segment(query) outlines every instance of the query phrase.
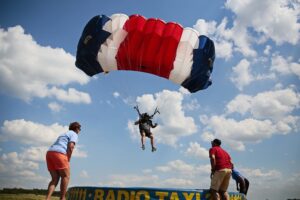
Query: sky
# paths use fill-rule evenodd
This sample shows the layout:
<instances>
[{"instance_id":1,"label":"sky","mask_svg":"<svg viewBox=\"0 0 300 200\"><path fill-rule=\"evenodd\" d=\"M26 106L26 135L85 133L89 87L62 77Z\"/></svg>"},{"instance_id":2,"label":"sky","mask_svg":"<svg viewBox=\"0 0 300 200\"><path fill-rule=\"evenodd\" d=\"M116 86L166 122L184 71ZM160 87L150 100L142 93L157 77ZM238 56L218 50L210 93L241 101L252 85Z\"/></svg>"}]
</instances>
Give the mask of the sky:
<instances>
[{"instance_id":1,"label":"sky","mask_svg":"<svg viewBox=\"0 0 300 200\"><path fill-rule=\"evenodd\" d=\"M293 198L300 198L300 99L299 87L300 83L300 0L220 0L210 1L188 0L184 1L174 0L133 0L43 1L29 0L25 1L1 0L0 17L0 187L47 188L50 177L45 164L45 153L58 136L66 131L70 122L79 121L83 126L71 162L71 175L70 186L93 186L187 188L209 188L210 180L210 165L208 154L211 139L218 138L222 140L222 147L230 153L235 166L250 182L248 198L255 200L261 199L278 200ZM145 73L119 71L89 77L74 66L77 44L85 24L93 17L100 14L110 16L116 13L123 13L127 15L140 14L148 18L152 17L179 23L184 27L191 27L212 39L216 48L216 58L212 75L213 84L208 88L193 94L169 80ZM161 113L153 118L160 125L153 130L157 151L152 154L149 140L146 140L146 151L141 150L138 127L133 124L138 117L132 106L139 105L141 112L153 112L157 106ZM235 184L232 179L229 190L235 192Z\"/></svg>"}]
</instances>

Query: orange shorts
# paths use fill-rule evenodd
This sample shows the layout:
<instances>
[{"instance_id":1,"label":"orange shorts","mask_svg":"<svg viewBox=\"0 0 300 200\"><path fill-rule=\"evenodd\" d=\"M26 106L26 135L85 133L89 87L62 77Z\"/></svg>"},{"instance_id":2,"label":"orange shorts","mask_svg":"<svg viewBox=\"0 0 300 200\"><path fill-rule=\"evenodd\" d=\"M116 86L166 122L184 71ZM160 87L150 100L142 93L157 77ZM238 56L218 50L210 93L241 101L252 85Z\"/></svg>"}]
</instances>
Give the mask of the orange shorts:
<instances>
[{"instance_id":1,"label":"orange shorts","mask_svg":"<svg viewBox=\"0 0 300 200\"><path fill-rule=\"evenodd\" d=\"M59 170L68 168L70 167L69 162L67 156L67 155L57 152L52 151L48 151L46 155L46 159L47 165L49 171L55 170Z\"/></svg>"}]
</instances>

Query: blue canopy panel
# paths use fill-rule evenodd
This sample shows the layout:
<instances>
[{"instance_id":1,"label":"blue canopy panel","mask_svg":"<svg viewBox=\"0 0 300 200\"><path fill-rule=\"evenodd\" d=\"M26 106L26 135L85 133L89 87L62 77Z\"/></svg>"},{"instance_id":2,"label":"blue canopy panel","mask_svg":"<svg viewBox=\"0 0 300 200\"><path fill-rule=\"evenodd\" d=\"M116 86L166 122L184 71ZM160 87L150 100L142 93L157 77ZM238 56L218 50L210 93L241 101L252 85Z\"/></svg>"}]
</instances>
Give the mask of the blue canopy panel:
<instances>
[{"instance_id":1,"label":"blue canopy panel","mask_svg":"<svg viewBox=\"0 0 300 200\"><path fill-rule=\"evenodd\" d=\"M198 49L194 49L193 54L193 62L191 74L181 85L186 88L191 92L195 92L199 90L203 90L210 86L212 82L210 78L213 68L213 64L215 59L215 49L213 41L211 40L207 37L203 35L202 35L200 36L199 37L199 47Z\"/></svg>"},{"instance_id":2,"label":"blue canopy panel","mask_svg":"<svg viewBox=\"0 0 300 200\"><path fill-rule=\"evenodd\" d=\"M73 187L68 189L67 198L69 200L210 200L210 195L209 190L195 189L170 189L150 188L136 187L128 188L106 187ZM234 192L229 192L230 198L232 200L246 200L245 196L242 194Z\"/></svg>"},{"instance_id":3,"label":"blue canopy panel","mask_svg":"<svg viewBox=\"0 0 300 200\"><path fill-rule=\"evenodd\" d=\"M110 18L104 15L99 15L94 17L86 24L86 25L79 40L77 48L77 52L75 65L86 73L87 75L92 76L98 73L104 72L103 71L103 70L97 59L98 50L100 49L101 43L102 45L111 34L103 29L104 25L110 20L112 20Z\"/></svg>"}]
</instances>

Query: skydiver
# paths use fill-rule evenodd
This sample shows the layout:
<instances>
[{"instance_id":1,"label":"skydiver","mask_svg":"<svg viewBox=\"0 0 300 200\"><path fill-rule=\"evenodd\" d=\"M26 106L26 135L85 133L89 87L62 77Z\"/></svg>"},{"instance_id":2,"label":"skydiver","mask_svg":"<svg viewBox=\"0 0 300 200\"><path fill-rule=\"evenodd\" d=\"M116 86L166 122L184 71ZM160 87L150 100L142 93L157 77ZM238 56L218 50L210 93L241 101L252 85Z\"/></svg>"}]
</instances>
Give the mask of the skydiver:
<instances>
[{"instance_id":1,"label":"skydiver","mask_svg":"<svg viewBox=\"0 0 300 200\"><path fill-rule=\"evenodd\" d=\"M133 124L138 125L139 125L139 127L141 138L142 149L145 150L145 144L144 146L145 137L146 137L150 138L151 142L152 150L152 152L156 151L156 147L154 147L154 138L152 133L150 129L151 128L155 128L157 125L157 123L153 124L152 121L152 119L156 113L158 113L160 112L156 109L153 115L150 116L148 113L145 113L141 114L137 106L135 106L134 109L136 109L139 115L139 120L138 120Z\"/></svg>"}]
</instances>

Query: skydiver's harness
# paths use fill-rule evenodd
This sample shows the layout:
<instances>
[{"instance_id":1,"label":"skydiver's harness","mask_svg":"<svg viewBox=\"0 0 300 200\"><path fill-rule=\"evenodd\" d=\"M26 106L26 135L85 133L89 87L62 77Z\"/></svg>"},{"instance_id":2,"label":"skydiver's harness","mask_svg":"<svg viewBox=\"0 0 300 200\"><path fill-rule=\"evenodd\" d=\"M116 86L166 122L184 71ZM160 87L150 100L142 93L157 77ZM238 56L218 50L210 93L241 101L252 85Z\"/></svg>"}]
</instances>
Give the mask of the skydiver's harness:
<instances>
[{"instance_id":1,"label":"skydiver's harness","mask_svg":"<svg viewBox=\"0 0 300 200\"><path fill-rule=\"evenodd\" d=\"M151 133L150 128L152 124L152 121L149 119L141 118L139 121L139 127L141 135L143 131L144 132L145 132L146 135L150 135Z\"/></svg>"}]
</instances>

